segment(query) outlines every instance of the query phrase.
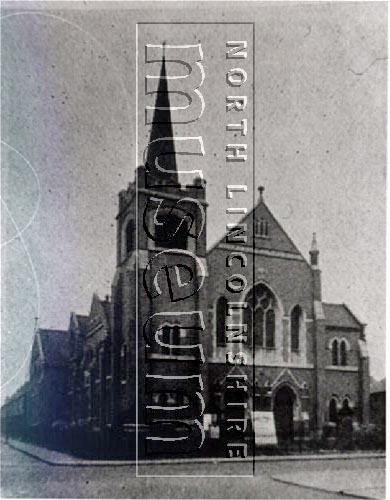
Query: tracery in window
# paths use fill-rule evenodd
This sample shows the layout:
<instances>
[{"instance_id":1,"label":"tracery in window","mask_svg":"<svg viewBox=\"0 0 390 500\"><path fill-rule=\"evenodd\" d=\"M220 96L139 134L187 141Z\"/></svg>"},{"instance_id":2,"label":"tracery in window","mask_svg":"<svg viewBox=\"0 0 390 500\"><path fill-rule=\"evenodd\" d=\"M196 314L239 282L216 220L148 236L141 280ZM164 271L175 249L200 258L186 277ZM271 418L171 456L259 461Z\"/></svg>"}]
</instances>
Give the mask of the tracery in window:
<instances>
[{"instance_id":1,"label":"tracery in window","mask_svg":"<svg viewBox=\"0 0 390 500\"><path fill-rule=\"evenodd\" d=\"M253 348L266 348L271 349L275 347L276 312L277 308L276 300L272 292L264 284L260 284L250 291L246 297L247 307L244 314L245 322L248 327L248 339L253 338Z\"/></svg>"}]
</instances>

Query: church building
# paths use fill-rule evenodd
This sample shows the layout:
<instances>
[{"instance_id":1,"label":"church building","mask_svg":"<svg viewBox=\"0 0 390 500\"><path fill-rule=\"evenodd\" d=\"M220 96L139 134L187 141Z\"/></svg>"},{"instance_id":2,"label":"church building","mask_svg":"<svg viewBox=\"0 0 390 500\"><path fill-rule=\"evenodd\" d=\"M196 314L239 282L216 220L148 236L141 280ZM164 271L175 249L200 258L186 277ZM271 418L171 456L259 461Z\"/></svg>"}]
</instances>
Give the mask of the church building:
<instances>
[{"instance_id":1,"label":"church building","mask_svg":"<svg viewBox=\"0 0 390 500\"><path fill-rule=\"evenodd\" d=\"M342 414L349 414L356 423L368 424L369 400L369 366L364 327L347 305L323 302L319 251L314 234L308 260L299 250L273 215L266 203L264 189L260 187L257 205L241 222L246 227L245 238L238 238L228 234L211 249L207 249L205 215L207 211L206 181L196 177L192 185L180 186L173 141L159 141L173 136L165 67L163 62L146 162L136 170L136 180L120 193L117 220L117 263L112 285L112 293L103 300L94 294L88 316L71 313L69 328L69 422L75 432L100 435L115 429L143 429L166 414L161 408L183 409L199 405L199 420L207 431L225 428L231 404L225 388L230 378L246 380L244 411L248 432L256 428L256 415L266 419L275 430L277 442L292 440L303 424L312 435L318 436L329 421L337 424ZM181 289L171 275L177 266L193 282L194 292L180 301ZM233 268L245 277L246 287L239 292L227 289L227 279ZM193 392L201 394L203 401L195 401L184 389L180 380L195 381ZM165 149L164 171L154 168L157 147ZM159 381L161 375L172 379L169 390ZM152 338L157 319L160 333ZM233 325L244 325L237 336ZM242 334L246 342L236 343L237 338ZM156 212L160 222L153 225Z\"/></svg>"}]
</instances>

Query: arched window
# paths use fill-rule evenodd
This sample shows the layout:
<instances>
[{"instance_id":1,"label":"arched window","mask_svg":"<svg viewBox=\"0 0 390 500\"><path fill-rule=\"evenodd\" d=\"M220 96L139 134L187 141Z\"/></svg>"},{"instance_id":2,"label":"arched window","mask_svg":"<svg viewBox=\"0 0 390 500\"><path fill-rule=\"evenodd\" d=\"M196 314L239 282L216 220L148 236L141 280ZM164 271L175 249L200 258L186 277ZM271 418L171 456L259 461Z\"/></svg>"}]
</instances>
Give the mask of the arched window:
<instances>
[{"instance_id":1,"label":"arched window","mask_svg":"<svg viewBox=\"0 0 390 500\"><path fill-rule=\"evenodd\" d=\"M337 339L334 339L331 345L332 361L332 365L337 366L338 364L338 343Z\"/></svg>"},{"instance_id":2,"label":"arched window","mask_svg":"<svg viewBox=\"0 0 390 500\"><path fill-rule=\"evenodd\" d=\"M250 291L246 297L247 307L245 314L245 321L248 327L248 337L254 334L254 348L262 347L271 349L275 347L275 339L276 317L275 311L277 306L276 304L276 300L271 291L265 286L265 285L261 284ZM252 326L252 319L253 318L254 323Z\"/></svg>"},{"instance_id":3,"label":"arched window","mask_svg":"<svg viewBox=\"0 0 390 500\"><path fill-rule=\"evenodd\" d=\"M178 325L174 325L172 329L172 344L177 346L180 345L180 328Z\"/></svg>"},{"instance_id":4,"label":"arched window","mask_svg":"<svg viewBox=\"0 0 390 500\"><path fill-rule=\"evenodd\" d=\"M350 400L346 397L344 399L342 404L341 415L345 417L346 416L351 416L353 412L353 410L350 403Z\"/></svg>"},{"instance_id":5,"label":"arched window","mask_svg":"<svg viewBox=\"0 0 390 500\"><path fill-rule=\"evenodd\" d=\"M347 364L347 348L346 343L343 339L340 343L340 363L342 366L346 366Z\"/></svg>"},{"instance_id":6,"label":"arched window","mask_svg":"<svg viewBox=\"0 0 390 500\"><path fill-rule=\"evenodd\" d=\"M187 249L187 242L188 224L187 220L170 213L169 215L165 216L161 224L156 225L155 236L156 242L156 246L164 248L175 249Z\"/></svg>"},{"instance_id":7,"label":"arched window","mask_svg":"<svg viewBox=\"0 0 390 500\"><path fill-rule=\"evenodd\" d=\"M262 308L258 307L255 311L254 318L254 330L255 346L261 346L261 348L264 344L264 312Z\"/></svg>"},{"instance_id":8,"label":"arched window","mask_svg":"<svg viewBox=\"0 0 390 500\"><path fill-rule=\"evenodd\" d=\"M266 348L274 348L275 346L275 313L273 309L269 309L271 310L266 311L265 316L266 314Z\"/></svg>"},{"instance_id":9,"label":"arched window","mask_svg":"<svg viewBox=\"0 0 390 500\"><path fill-rule=\"evenodd\" d=\"M171 327L167 325L165 325L162 329L162 343L166 344L170 344L171 336ZM166 354L170 354L170 348L168 347L163 347L163 353Z\"/></svg>"},{"instance_id":10,"label":"arched window","mask_svg":"<svg viewBox=\"0 0 390 500\"><path fill-rule=\"evenodd\" d=\"M290 322L291 330L291 351L299 351L299 341L300 333L302 318L302 310L298 304L292 309L291 314Z\"/></svg>"},{"instance_id":11,"label":"arched window","mask_svg":"<svg viewBox=\"0 0 390 500\"><path fill-rule=\"evenodd\" d=\"M217 346L226 346L226 323L227 303L227 299L224 297L220 297L217 302L216 307L216 328Z\"/></svg>"},{"instance_id":12,"label":"arched window","mask_svg":"<svg viewBox=\"0 0 390 500\"><path fill-rule=\"evenodd\" d=\"M336 398L332 398L329 403L329 422L332 422L337 423L338 419L337 403L335 399Z\"/></svg>"},{"instance_id":13,"label":"arched window","mask_svg":"<svg viewBox=\"0 0 390 500\"><path fill-rule=\"evenodd\" d=\"M133 220L129 220L126 226L126 255L127 255L132 252L135 248L135 231L134 222Z\"/></svg>"},{"instance_id":14,"label":"arched window","mask_svg":"<svg viewBox=\"0 0 390 500\"><path fill-rule=\"evenodd\" d=\"M268 229L268 221L263 218L261 218L256 221L256 236L264 238L267 238L269 234Z\"/></svg>"},{"instance_id":15,"label":"arched window","mask_svg":"<svg viewBox=\"0 0 390 500\"><path fill-rule=\"evenodd\" d=\"M168 344L171 346L176 346L180 345L180 326L176 325L172 326L168 325L164 325L162 329L162 339L161 339L164 344ZM179 353L175 348L169 347L163 347L163 353L170 355L178 355Z\"/></svg>"}]
</instances>

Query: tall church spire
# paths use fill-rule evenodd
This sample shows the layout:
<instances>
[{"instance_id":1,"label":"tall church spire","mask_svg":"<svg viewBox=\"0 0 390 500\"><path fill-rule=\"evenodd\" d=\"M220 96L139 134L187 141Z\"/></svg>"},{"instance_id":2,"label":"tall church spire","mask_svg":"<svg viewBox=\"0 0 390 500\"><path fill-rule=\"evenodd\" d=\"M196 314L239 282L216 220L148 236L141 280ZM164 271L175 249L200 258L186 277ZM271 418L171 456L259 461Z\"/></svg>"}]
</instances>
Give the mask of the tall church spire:
<instances>
[{"instance_id":1,"label":"tall church spire","mask_svg":"<svg viewBox=\"0 0 390 500\"><path fill-rule=\"evenodd\" d=\"M175 152L173 130L172 125L168 87L166 72L165 49L164 50L159 83L154 111L149 143L150 145L148 149L146 161L146 168L149 172L148 183L161 184L178 185L178 179ZM154 163L158 157L158 162L164 171L159 170Z\"/></svg>"}]
</instances>

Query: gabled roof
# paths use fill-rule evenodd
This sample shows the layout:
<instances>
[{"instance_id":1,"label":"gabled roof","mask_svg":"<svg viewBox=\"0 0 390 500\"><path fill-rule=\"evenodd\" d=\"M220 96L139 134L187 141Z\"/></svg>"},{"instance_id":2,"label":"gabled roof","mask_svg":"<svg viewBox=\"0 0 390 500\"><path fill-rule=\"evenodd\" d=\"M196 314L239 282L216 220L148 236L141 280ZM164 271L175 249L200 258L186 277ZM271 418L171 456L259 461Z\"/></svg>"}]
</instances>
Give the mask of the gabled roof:
<instances>
[{"instance_id":1,"label":"gabled roof","mask_svg":"<svg viewBox=\"0 0 390 500\"><path fill-rule=\"evenodd\" d=\"M97 294L98 293L94 293L92 299L89 317L88 318L88 325L90 325L97 321L101 321L105 328L109 331L111 320L110 322L111 312L111 306L110 302L108 298L105 300L101 300Z\"/></svg>"},{"instance_id":2,"label":"gabled roof","mask_svg":"<svg viewBox=\"0 0 390 500\"><path fill-rule=\"evenodd\" d=\"M243 245L253 248L253 238L255 238L254 244L255 248L267 252L273 251L294 256L300 260L307 261L278 221L269 209L261 195L260 199L257 205L251 210L249 214L245 215L237 224L247 224L247 242ZM255 222L264 219L268 224L268 237L264 238L253 235L253 218ZM226 233L222 239L209 250L209 254L214 250L226 243ZM238 243L239 247L244 244Z\"/></svg>"},{"instance_id":3,"label":"gabled roof","mask_svg":"<svg viewBox=\"0 0 390 500\"><path fill-rule=\"evenodd\" d=\"M264 219L268 222L269 232L269 238L256 238L255 247L288 252L296 254L300 254L299 250L274 216L271 211L262 198L256 207L255 206L254 213L255 220ZM250 214L248 223L250 224L250 231L252 234L252 214Z\"/></svg>"},{"instance_id":4,"label":"gabled roof","mask_svg":"<svg viewBox=\"0 0 390 500\"><path fill-rule=\"evenodd\" d=\"M105 315L108 326L110 325L110 314L111 316L110 302L107 300L102 300L100 301Z\"/></svg>"},{"instance_id":5,"label":"gabled roof","mask_svg":"<svg viewBox=\"0 0 390 500\"><path fill-rule=\"evenodd\" d=\"M45 329L39 328L37 335L41 342L44 362L49 366L66 366L69 359L69 352L68 331L61 330Z\"/></svg>"},{"instance_id":6,"label":"gabled roof","mask_svg":"<svg viewBox=\"0 0 390 500\"><path fill-rule=\"evenodd\" d=\"M29 389L29 381L25 381L22 386L19 387L11 397L11 399L16 399L21 396L27 393Z\"/></svg>"},{"instance_id":7,"label":"gabled roof","mask_svg":"<svg viewBox=\"0 0 390 500\"><path fill-rule=\"evenodd\" d=\"M72 311L70 320L69 329L70 336L69 353L70 358L77 359L81 359L83 351L83 346L88 332L89 316L77 314Z\"/></svg>"},{"instance_id":8,"label":"gabled roof","mask_svg":"<svg viewBox=\"0 0 390 500\"><path fill-rule=\"evenodd\" d=\"M78 324L80 331L80 333L84 334L86 333L89 320L89 317L85 315L82 315L76 314L76 316Z\"/></svg>"},{"instance_id":9,"label":"gabled roof","mask_svg":"<svg viewBox=\"0 0 390 500\"><path fill-rule=\"evenodd\" d=\"M341 304L323 303L323 308L325 319L326 326L332 327L351 328L361 330L363 325L356 318L345 304Z\"/></svg>"},{"instance_id":10,"label":"gabled roof","mask_svg":"<svg viewBox=\"0 0 390 500\"><path fill-rule=\"evenodd\" d=\"M372 394L382 392L386 392L386 379L384 378L378 381L370 377L370 393Z\"/></svg>"}]
</instances>

